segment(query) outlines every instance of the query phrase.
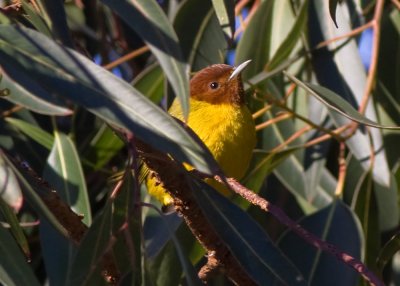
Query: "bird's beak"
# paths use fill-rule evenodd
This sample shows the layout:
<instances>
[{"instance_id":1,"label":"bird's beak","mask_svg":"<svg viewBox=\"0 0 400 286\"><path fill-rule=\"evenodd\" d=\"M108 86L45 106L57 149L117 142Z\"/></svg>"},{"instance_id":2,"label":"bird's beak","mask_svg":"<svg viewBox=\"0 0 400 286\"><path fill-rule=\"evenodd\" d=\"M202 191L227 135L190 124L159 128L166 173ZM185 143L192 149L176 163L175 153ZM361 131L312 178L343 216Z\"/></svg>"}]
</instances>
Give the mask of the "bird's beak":
<instances>
[{"instance_id":1,"label":"bird's beak","mask_svg":"<svg viewBox=\"0 0 400 286\"><path fill-rule=\"evenodd\" d=\"M229 81L238 76L242 71L251 61L252 60L248 60L244 62L243 63L236 67L230 76L228 80Z\"/></svg>"}]
</instances>

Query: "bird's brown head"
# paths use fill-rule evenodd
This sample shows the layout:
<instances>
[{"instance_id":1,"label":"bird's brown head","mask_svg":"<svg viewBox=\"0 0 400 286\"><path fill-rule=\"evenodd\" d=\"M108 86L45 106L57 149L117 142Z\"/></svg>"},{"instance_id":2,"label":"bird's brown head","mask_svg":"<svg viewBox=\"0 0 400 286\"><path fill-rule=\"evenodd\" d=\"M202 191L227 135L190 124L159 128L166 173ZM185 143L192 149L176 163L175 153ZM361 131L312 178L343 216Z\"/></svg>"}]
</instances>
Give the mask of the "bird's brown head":
<instances>
[{"instance_id":1,"label":"bird's brown head","mask_svg":"<svg viewBox=\"0 0 400 286\"><path fill-rule=\"evenodd\" d=\"M245 103L243 85L240 74L243 69L250 61L247 61L235 68L231 66L223 64L216 64L200 70L190 81L190 96L194 99L201 101L205 101L214 104L221 104L226 103L230 104L241 105Z\"/></svg>"}]
</instances>

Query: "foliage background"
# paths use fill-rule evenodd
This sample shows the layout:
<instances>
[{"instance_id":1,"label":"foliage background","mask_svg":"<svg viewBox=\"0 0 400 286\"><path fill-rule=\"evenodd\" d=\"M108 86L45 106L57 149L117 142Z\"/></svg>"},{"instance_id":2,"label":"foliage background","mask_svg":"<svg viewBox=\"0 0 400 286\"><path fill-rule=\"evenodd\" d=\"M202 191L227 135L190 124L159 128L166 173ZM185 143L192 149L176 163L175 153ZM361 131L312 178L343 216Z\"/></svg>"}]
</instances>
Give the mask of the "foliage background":
<instances>
[{"instance_id":1,"label":"foliage background","mask_svg":"<svg viewBox=\"0 0 400 286\"><path fill-rule=\"evenodd\" d=\"M101 273L105 260L113 261L121 276L120 285L196 285L200 283L196 273L205 261L204 251L177 215L162 216L159 212L160 205L149 197L129 170L137 163L135 152L112 130L123 128L163 152L167 152L179 161L188 161L205 173L213 173L214 163L194 140L162 110L177 95L186 111L189 74L211 64L225 62L234 65L251 58L252 62L243 74L249 108L257 114L258 140L251 167L242 183L280 208L309 231L362 261L389 285L399 284L398 228L399 220L399 133L394 126L400 125L400 5L398 1L333 1L321 0L209 1L199 0L171 1L22 0L17 2L1 1L0 30L1 99L0 150L0 281L5 285L106 285ZM253 280L293 285L301 272L306 281L295 282L313 285L367 285L358 273L329 253L320 251L286 228L279 217L273 217L237 197L230 202L207 190L210 195L195 197L205 213L216 213L210 221ZM78 214L83 216L82 222L90 228L77 239L70 231L71 225L51 205L53 201L49 186ZM211 285L229 285L227 278L221 275L212 279ZM330 42L324 42L343 35L347 36Z\"/></svg>"}]
</instances>

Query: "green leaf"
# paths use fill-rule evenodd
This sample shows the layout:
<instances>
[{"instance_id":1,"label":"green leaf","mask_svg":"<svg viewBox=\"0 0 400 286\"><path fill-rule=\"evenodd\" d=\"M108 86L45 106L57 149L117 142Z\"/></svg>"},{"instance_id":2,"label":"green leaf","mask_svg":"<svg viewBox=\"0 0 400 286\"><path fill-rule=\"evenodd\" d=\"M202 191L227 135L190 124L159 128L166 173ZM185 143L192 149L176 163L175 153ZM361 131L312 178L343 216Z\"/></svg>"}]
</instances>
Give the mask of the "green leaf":
<instances>
[{"instance_id":1,"label":"green leaf","mask_svg":"<svg viewBox=\"0 0 400 286\"><path fill-rule=\"evenodd\" d=\"M378 255L381 243L380 238L381 233L378 230L380 229L379 224L379 216L374 187L373 177L371 171L367 171L360 179L353 198L352 207L360 220L363 229L365 244L365 256L364 260L367 266L371 271L376 272L376 259Z\"/></svg>"},{"instance_id":2,"label":"green leaf","mask_svg":"<svg viewBox=\"0 0 400 286\"><path fill-rule=\"evenodd\" d=\"M133 1L123 0L119 1L105 0L101 0L124 20L146 43L150 48L152 52L157 58L176 95L179 99L181 104L184 117L187 118L189 111L189 104L188 100L189 94L188 66L183 59L178 39L171 25L163 11L155 0L143 0Z\"/></svg>"},{"instance_id":3,"label":"green leaf","mask_svg":"<svg viewBox=\"0 0 400 286\"><path fill-rule=\"evenodd\" d=\"M11 166L8 165L4 155L1 151L0 154L0 199L7 203L11 207L16 211L20 210L22 205L23 201L22 193L16 177L13 171Z\"/></svg>"},{"instance_id":4,"label":"green leaf","mask_svg":"<svg viewBox=\"0 0 400 286\"><path fill-rule=\"evenodd\" d=\"M81 285L98 285L99 281L103 280L100 274L102 270L103 264L101 260L103 257L110 243L112 231L112 205L109 200L99 216L94 219L93 223L84 236L77 251L65 284L66 286Z\"/></svg>"},{"instance_id":5,"label":"green leaf","mask_svg":"<svg viewBox=\"0 0 400 286\"><path fill-rule=\"evenodd\" d=\"M207 66L217 63L223 63L224 55L226 48L226 43L224 35L219 26L218 20L212 7L211 3L200 0L188 0L181 4L174 20L174 27L179 37L184 55L191 67L193 71L197 71ZM196 14L192 12L196 10ZM190 25L186 24L190 21Z\"/></svg>"},{"instance_id":6,"label":"green leaf","mask_svg":"<svg viewBox=\"0 0 400 286\"><path fill-rule=\"evenodd\" d=\"M146 216L146 219L143 227L144 231L144 236L146 248L146 253L149 258L156 257L171 238L170 234L175 232L182 223L182 219L177 214L173 214L166 216L161 216L157 215L150 215Z\"/></svg>"},{"instance_id":7,"label":"green leaf","mask_svg":"<svg viewBox=\"0 0 400 286\"><path fill-rule=\"evenodd\" d=\"M139 75L134 78L132 84L137 90L150 99L153 103L159 103L164 95L164 90L165 80L163 72L158 64L154 64L149 66L142 71Z\"/></svg>"},{"instance_id":8,"label":"green leaf","mask_svg":"<svg viewBox=\"0 0 400 286\"><path fill-rule=\"evenodd\" d=\"M307 18L308 4L308 0L303 2L296 20L293 25L291 30L279 47L266 66L266 70L270 71L275 69L287 59L292 52L300 37L304 31Z\"/></svg>"},{"instance_id":9,"label":"green leaf","mask_svg":"<svg viewBox=\"0 0 400 286\"><path fill-rule=\"evenodd\" d=\"M242 73L244 80L251 78L261 71L263 71L266 63L267 63L270 56L270 45L272 26L271 26L273 6L275 1L263 1L260 5L248 24L245 31L238 44L236 52L235 65L239 64L251 58L252 62Z\"/></svg>"},{"instance_id":10,"label":"green leaf","mask_svg":"<svg viewBox=\"0 0 400 286\"><path fill-rule=\"evenodd\" d=\"M70 138L61 132L56 131L54 135L54 144L47 160L47 164L44 171L44 178L57 192L63 201L69 205L76 213L83 216L83 222L87 225L91 225L91 215L90 204L84 176L80 162L80 159L74 144Z\"/></svg>"},{"instance_id":11,"label":"green leaf","mask_svg":"<svg viewBox=\"0 0 400 286\"><path fill-rule=\"evenodd\" d=\"M28 285L37 286L41 285L35 276L31 268L28 264L26 260L21 253L21 252L10 233L0 225L0 253L1 251L0 260L0 281L5 285L9 286Z\"/></svg>"},{"instance_id":12,"label":"green leaf","mask_svg":"<svg viewBox=\"0 0 400 286\"><path fill-rule=\"evenodd\" d=\"M284 252L293 262L307 279L311 285L353 285L357 285L359 274L342 262L337 260L334 254L319 251L313 246L307 243L299 236L289 231L282 236L279 241L279 245ZM349 208L340 201L336 201L335 203L311 215L306 217L299 222L301 226L319 237L323 240L329 242L339 249L348 253L356 258L360 258L361 254L362 231L359 228L358 222L354 214Z\"/></svg>"},{"instance_id":13,"label":"green leaf","mask_svg":"<svg viewBox=\"0 0 400 286\"><path fill-rule=\"evenodd\" d=\"M51 27L52 33L55 37L65 45L72 48L74 45L67 24L66 13L64 7L64 2L60 1L46 0L41 0L42 8L45 8L45 12L49 22L49 26Z\"/></svg>"},{"instance_id":14,"label":"green leaf","mask_svg":"<svg viewBox=\"0 0 400 286\"><path fill-rule=\"evenodd\" d=\"M233 39L234 34L235 30L235 2L232 0L212 0L212 3L214 7L219 22L222 29L229 39Z\"/></svg>"},{"instance_id":15,"label":"green leaf","mask_svg":"<svg viewBox=\"0 0 400 286\"><path fill-rule=\"evenodd\" d=\"M288 148L288 149L281 151L273 153L269 153L261 150L257 151L253 154L253 159L257 162L254 166L250 168L250 171L243 180L246 184L246 187L257 193L258 193L261 186L265 179L270 173L274 171L275 168L292 154L300 148Z\"/></svg>"},{"instance_id":16,"label":"green leaf","mask_svg":"<svg viewBox=\"0 0 400 286\"><path fill-rule=\"evenodd\" d=\"M41 250L44 264L50 285L65 285L67 274L71 268L74 255L75 255L77 246L71 241L54 229L54 227L45 220L41 220L39 227L40 240L41 244Z\"/></svg>"},{"instance_id":17,"label":"green leaf","mask_svg":"<svg viewBox=\"0 0 400 286\"><path fill-rule=\"evenodd\" d=\"M142 280L143 275L142 270L144 265L145 259L142 247L142 224L141 217L142 209L139 205L138 201L140 197L138 186L139 186L130 170L126 170L122 180L122 184L113 202L112 227L112 231L115 235L117 240L113 246L113 254L119 270L121 272L121 276L126 276L126 273L131 273L130 277L129 277L131 285L143 285Z\"/></svg>"},{"instance_id":18,"label":"green leaf","mask_svg":"<svg viewBox=\"0 0 400 286\"><path fill-rule=\"evenodd\" d=\"M338 2L338 0L329 0L329 11L331 18L334 23L336 27L337 29L338 27L336 19L336 10Z\"/></svg>"},{"instance_id":19,"label":"green leaf","mask_svg":"<svg viewBox=\"0 0 400 286\"><path fill-rule=\"evenodd\" d=\"M169 153L181 161L188 162L201 171L212 174L212 169L217 170L216 163L209 151L202 147L170 116L160 109L127 83L108 72L81 55L71 50L64 48L53 41L38 33L29 29L3 25L0 29L0 63L6 62L11 64L13 70L17 70L28 75L38 83L45 85L47 89L57 92L64 97L82 106L101 118L118 127L130 130L138 137L162 151ZM43 54L43 50L48 51Z\"/></svg>"},{"instance_id":20,"label":"green leaf","mask_svg":"<svg viewBox=\"0 0 400 286\"><path fill-rule=\"evenodd\" d=\"M62 226L58 220L54 215L48 208L41 198L42 197L48 196L49 189L42 187L41 182L37 177L25 168L20 165L16 166L2 153L3 158L8 166L10 167L16 176L22 188L24 194L24 198L35 211L40 215L42 220L46 219L57 231L65 236L68 236L68 231Z\"/></svg>"},{"instance_id":21,"label":"green leaf","mask_svg":"<svg viewBox=\"0 0 400 286\"><path fill-rule=\"evenodd\" d=\"M10 230L14 237L16 241L22 250L24 254L27 259L31 259L31 253L29 247L29 245L24 232L21 226L17 216L13 209L0 197L0 212L2 213L5 220L9 225L10 226Z\"/></svg>"},{"instance_id":22,"label":"green leaf","mask_svg":"<svg viewBox=\"0 0 400 286\"><path fill-rule=\"evenodd\" d=\"M16 69L14 69L12 64L10 65L2 61L2 74L0 74L0 90L7 93L7 95L0 97L9 101L15 104L20 105L28 109L41 114L50 115L55 115L64 116L69 115L73 112L64 106L66 105L52 95L43 87L30 78L28 74L22 73Z\"/></svg>"},{"instance_id":23,"label":"green leaf","mask_svg":"<svg viewBox=\"0 0 400 286\"><path fill-rule=\"evenodd\" d=\"M382 276L385 267L387 264L395 255L400 249L400 232L397 232L397 233L390 238L390 239L384 246L381 250L378 257L376 262L377 266L377 270Z\"/></svg>"},{"instance_id":24,"label":"green leaf","mask_svg":"<svg viewBox=\"0 0 400 286\"><path fill-rule=\"evenodd\" d=\"M343 39L343 40L332 42L327 47L319 49L318 53L314 53L311 59L314 72L319 84L337 93L356 108L361 104L364 99L364 95L367 84L367 78L357 45L356 39ZM308 28L309 36L308 38L310 47L313 48L322 42L351 32L353 28L351 25L352 19L363 21L360 14L356 13L349 15L350 3L345 2L337 6L337 21L340 27L336 30L329 16L329 1L323 0L315 0L310 2ZM390 186L390 173L385 152L377 152L384 148L381 130L372 128L366 133L363 128L359 128L352 137L346 140L346 144L349 149L362 163L364 170L369 170L372 163L374 166L373 172L374 180L381 185ZM350 123L349 119L338 113L330 111L330 116L337 127ZM373 121L378 121L374 107L374 97L371 97L365 111L365 116ZM374 157L374 162L371 161L371 137L376 153ZM377 197L379 205L379 198Z\"/></svg>"},{"instance_id":25,"label":"green leaf","mask_svg":"<svg viewBox=\"0 0 400 286\"><path fill-rule=\"evenodd\" d=\"M324 87L316 85L309 83L305 83L301 81L292 75L285 73L288 77L298 85L306 90L315 97L328 107L333 110L339 113L353 121L369 126L377 128L385 129L389 129L400 130L400 126L385 126L377 123L365 117L358 112L346 101L336 93Z\"/></svg>"},{"instance_id":26,"label":"green leaf","mask_svg":"<svg viewBox=\"0 0 400 286\"><path fill-rule=\"evenodd\" d=\"M44 147L50 151L53 145L54 139L52 135L41 128L25 121L25 120L18 119L16 118L8 117L4 119L23 133Z\"/></svg>"},{"instance_id":27,"label":"green leaf","mask_svg":"<svg viewBox=\"0 0 400 286\"><path fill-rule=\"evenodd\" d=\"M49 37L51 37L51 31L46 22L41 16L33 7L27 0L22 0L21 3L24 10L27 14L27 17L28 21L32 23L36 30L40 32Z\"/></svg>"},{"instance_id":28,"label":"green leaf","mask_svg":"<svg viewBox=\"0 0 400 286\"><path fill-rule=\"evenodd\" d=\"M192 193L206 218L211 225L217 232L219 236L226 245L243 268L256 283L260 285L270 285L271 279L277 279L282 283L288 285L308 285L306 281L297 269L293 265L280 251L273 243L261 227L246 213L212 188L207 184L203 182L193 182L193 189Z\"/></svg>"},{"instance_id":29,"label":"green leaf","mask_svg":"<svg viewBox=\"0 0 400 286\"><path fill-rule=\"evenodd\" d=\"M90 142L88 146L82 153L83 153L84 162L90 162L90 163L94 170L98 170L105 166L123 147L124 143L107 124L105 124L104 122Z\"/></svg>"}]
</instances>

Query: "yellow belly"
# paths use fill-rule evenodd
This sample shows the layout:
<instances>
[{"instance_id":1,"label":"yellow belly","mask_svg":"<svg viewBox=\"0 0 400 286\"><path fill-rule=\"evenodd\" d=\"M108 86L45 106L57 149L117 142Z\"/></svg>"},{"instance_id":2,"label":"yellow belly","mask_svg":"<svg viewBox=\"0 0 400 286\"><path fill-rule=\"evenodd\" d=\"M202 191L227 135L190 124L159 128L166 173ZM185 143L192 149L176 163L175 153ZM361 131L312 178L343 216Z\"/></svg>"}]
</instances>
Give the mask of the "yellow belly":
<instances>
[{"instance_id":1,"label":"yellow belly","mask_svg":"<svg viewBox=\"0 0 400 286\"><path fill-rule=\"evenodd\" d=\"M188 124L196 133L209 149L224 172L226 176L241 179L244 175L248 167L256 140L254 122L250 112L245 105L240 107L227 104L220 104L216 105L201 101L190 99L190 112L188 120ZM147 184L148 192L162 203L167 204L171 203L172 199L161 186L156 186L154 179L148 179ZM169 111L170 114L179 119L184 120L179 103L175 100ZM221 192L226 194L228 189L214 181L208 180L207 182Z\"/></svg>"}]
</instances>

